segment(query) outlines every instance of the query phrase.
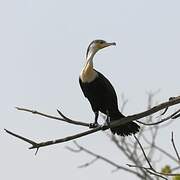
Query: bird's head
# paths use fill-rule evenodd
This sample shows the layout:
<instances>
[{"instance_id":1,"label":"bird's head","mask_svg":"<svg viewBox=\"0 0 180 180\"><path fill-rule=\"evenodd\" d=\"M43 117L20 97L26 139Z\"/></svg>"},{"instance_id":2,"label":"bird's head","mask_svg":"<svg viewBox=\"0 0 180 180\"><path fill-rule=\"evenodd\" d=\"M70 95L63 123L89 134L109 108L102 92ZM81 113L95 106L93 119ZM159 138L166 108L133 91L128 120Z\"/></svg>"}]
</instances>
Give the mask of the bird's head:
<instances>
[{"instance_id":1,"label":"bird's head","mask_svg":"<svg viewBox=\"0 0 180 180\"><path fill-rule=\"evenodd\" d=\"M117 43L113 42L110 43L103 40L95 40L91 42L88 47L86 55L86 58L88 58L88 56L93 54L93 55L98 51L101 49L102 49L109 46L116 45L116 44Z\"/></svg>"}]
</instances>

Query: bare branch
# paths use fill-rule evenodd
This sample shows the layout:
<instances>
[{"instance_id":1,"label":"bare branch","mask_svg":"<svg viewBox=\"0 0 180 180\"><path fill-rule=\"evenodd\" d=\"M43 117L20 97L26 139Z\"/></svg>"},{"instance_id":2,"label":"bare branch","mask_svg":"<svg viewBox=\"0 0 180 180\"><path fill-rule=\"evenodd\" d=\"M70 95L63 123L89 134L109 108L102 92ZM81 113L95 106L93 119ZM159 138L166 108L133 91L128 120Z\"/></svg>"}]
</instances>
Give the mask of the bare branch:
<instances>
[{"instance_id":1,"label":"bare branch","mask_svg":"<svg viewBox=\"0 0 180 180\"><path fill-rule=\"evenodd\" d=\"M153 143L153 147L159 151L160 152L164 154L168 157L174 161L178 163L178 160L173 156L169 153L158 146L154 144ZM143 139L149 144L151 145L151 141L150 143L147 138L143 135Z\"/></svg>"},{"instance_id":2,"label":"bare branch","mask_svg":"<svg viewBox=\"0 0 180 180\"><path fill-rule=\"evenodd\" d=\"M148 173L154 175L163 179L168 180L167 178L161 175L157 172L153 172L155 171L150 168L145 167L141 166L132 165L130 164L126 164L127 166L132 167L139 168L144 170Z\"/></svg>"},{"instance_id":3,"label":"bare branch","mask_svg":"<svg viewBox=\"0 0 180 180\"><path fill-rule=\"evenodd\" d=\"M74 143L78 149L94 157L96 159L94 159L90 162L83 164L85 165L79 166L82 167L86 167L90 165L98 160L101 160L115 167L117 171L118 170L124 170L128 172L133 173L133 174L139 176L137 177L143 178L143 176L138 173L137 172L127 168L119 165L116 163L112 161L107 158L106 158L101 155L99 155L95 153L80 145L75 141L74 142ZM71 147L70 149L72 149Z\"/></svg>"},{"instance_id":4,"label":"bare branch","mask_svg":"<svg viewBox=\"0 0 180 180\"><path fill-rule=\"evenodd\" d=\"M151 170L147 169L146 170L147 172L155 176L159 177L163 179L168 180L167 178L163 176L158 173L152 172Z\"/></svg>"},{"instance_id":5,"label":"bare branch","mask_svg":"<svg viewBox=\"0 0 180 180\"><path fill-rule=\"evenodd\" d=\"M172 173L174 174L170 173L164 173L158 172L154 169L149 168L145 167L138 166L129 164L127 164L127 166L132 167L137 167L145 170L152 174L160 177L166 179L166 178L162 176L170 176L171 177L176 176L180 176L180 174L178 173Z\"/></svg>"},{"instance_id":6,"label":"bare branch","mask_svg":"<svg viewBox=\"0 0 180 180\"><path fill-rule=\"evenodd\" d=\"M129 116L126 117L116 121L114 121L108 126L100 126L91 130L86 131L70 136L64 138L37 143L29 139L22 136L16 134L10 131L6 130L6 132L18 138L31 144L33 146L28 149L31 149L38 148L55 144L65 142L79 138L93 133L97 132L101 130L107 130L107 129L120 126L132 121L148 116L157 112L169 106L169 107L174 105L180 103L180 96L177 96L179 97L173 99L173 100L163 103L148 110L141 113ZM33 111L28 109L22 108L17 108L18 110L30 112L36 114L54 119L62 120L61 119L53 116L38 112L39 111ZM83 122L79 122L79 125L82 124L80 125L84 124ZM68 122L68 120L64 119L63 120L64 121ZM77 121L73 123L77 125ZM90 125L86 123L85 122L86 126L88 125L88 126Z\"/></svg>"},{"instance_id":7,"label":"bare branch","mask_svg":"<svg viewBox=\"0 0 180 180\"><path fill-rule=\"evenodd\" d=\"M5 131L9 134L22 140L26 142L27 142L32 145L29 149L40 149L38 148L43 147L56 144L59 143L61 143L69 141L85 136L89 134L91 134L104 129L103 125L98 127L87 131L70 136L68 136L64 138L52 140L38 143L22 136L16 134L10 131L5 129Z\"/></svg>"},{"instance_id":8,"label":"bare branch","mask_svg":"<svg viewBox=\"0 0 180 180\"><path fill-rule=\"evenodd\" d=\"M152 126L163 123L164 122L170 119L171 118L167 118L163 119L157 122L149 123L145 123L138 120L135 121L143 125L148 126Z\"/></svg>"},{"instance_id":9,"label":"bare branch","mask_svg":"<svg viewBox=\"0 0 180 180\"><path fill-rule=\"evenodd\" d=\"M86 163L79 166L77 167L80 168L84 168L89 166L96 162L99 158L100 157L95 157L94 159Z\"/></svg>"},{"instance_id":10,"label":"bare branch","mask_svg":"<svg viewBox=\"0 0 180 180\"><path fill-rule=\"evenodd\" d=\"M130 167L138 167L138 168L146 170L147 172L156 176L160 177L164 179L168 179L163 176L180 176L180 174L165 173L157 172L152 166L148 158L147 157L145 152L140 142L136 136L134 134L134 137L138 143L139 146L141 150L142 151L145 158L149 166L149 168L141 166L126 164Z\"/></svg>"},{"instance_id":11,"label":"bare branch","mask_svg":"<svg viewBox=\"0 0 180 180\"><path fill-rule=\"evenodd\" d=\"M107 125L101 126L73 135L62 138L57 139L38 143L32 140L22 136L14 133L5 129L7 133L28 143L32 146L28 149L36 149L36 153L38 152L39 148L59 143L67 142L99 131L103 131L113 127L117 127L132 121L136 120L137 122L147 126L154 126L150 129L151 131L152 141L149 145L148 149L149 151L147 156L139 140L143 135L141 130L137 137L133 135L137 142L133 143L127 139L121 138L122 145L121 146L114 135L114 143L117 145L124 154L134 165L127 164L130 167L135 167L137 170L132 170L128 168L119 165L110 160L87 149L79 145L78 143L74 142L77 148L78 149L74 149L70 147L66 147L69 150L77 153L82 151L94 157L92 160L78 167L80 168L87 167L95 163L96 161L101 160L105 162L110 164L116 168L113 172L114 172L120 169L124 170L137 176L142 179L152 180L154 178L150 176L154 174L157 178L159 177L164 179L168 179L164 176L175 176L180 174L166 174L156 171L153 167L151 163L152 159L152 155L155 148L167 155L172 159L176 159L176 162L180 162L179 155L176 148L172 133L172 144L178 158L178 160L168 153L155 145L155 138L159 127L155 126L162 123L170 119L174 119L180 116L179 115L180 109L169 116L156 122L152 122L152 117L151 115L163 109L180 103L180 96L169 100L168 102L165 102L151 108L152 101L151 103L152 94L149 98L148 110L134 115L128 116L119 120L112 122L108 127ZM84 126L89 128L89 124L80 121L76 121L69 118L64 115L61 111L57 110L58 114L62 117L58 117L36 111L31 109L21 108L17 107L18 110L28 112L49 118L66 122L72 124ZM145 123L137 120L149 116L148 123ZM144 163L148 163L148 167L144 167ZM138 147L142 152L142 154L137 151ZM147 129L144 125L141 129ZM127 101L124 102L123 109L125 105ZM174 170L179 168L177 166Z\"/></svg>"},{"instance_id":12,"label":"bare branch","mask_svg":"<svg viewBox=\"0 0 180 180\"><path fill-rule=\"evenodd\" d=\"M29 143L29 144L36 145L37 143L36 142L22 136L16 134L6 129L4 129L7 133L22 140Z\"/></svg>"},{"instance_id":13,"label":"bare branch","mask_svg":"<svg viewBox=\"0 0 180 180\"><path fill-rule=\"evenodd\" d=\"M178 114L173 116L172 119L176 119L176 118L180 117L180 113Z\"/></svg>"},{"instance_id":14,"label":"bare branch","mask_svg":"<svg viewBox=\"0 0 180 180\"><path fill-rule=\"evenodd\" d=\"M148 164L150 169L154 170L149 160L146 155L144 150L141 144L135 135L134 136L134 137L136 140L138 144L141 149L144 156Z\"/></svg>"},{"instance_id":15,"label":"bare branch","mask_svg":"<svg viewBox=\"0 0 180 180\"><path fill-rule=\"evenodd\" d=\"M180 96L179 96L170 101L162 103L148 110L141 113L136 114L134 115L128 116L124 118L120 119L120 121L117 120L110 124L110 127L117 127L121 125L125 124L132 121L140 119L153 114L167 107L168 105L169 107L180 103Z\"/></svg>"},{"instance_id":16,"label":"bare branch","mask_svg":"<svg viewBox=\"0 0 180 180\"><path fill-rule=\"evenodd\" d=\"M165 114L167 111L169 107L168 105L163 112L162 114L161 112L161 116ZM170 97L169 100L170 101L175 99L177 97Z\"/></svg>"},{"instance_id":17,"label":"bare branch","mask_svg":"<svg viewBox=\"0 0 180 180\"><path fill-rule=\"evenodd\" d=\"M173 133L172 131L171 141L174 149L179 162L180 165L180 158L179 154L175 145L173 134Z\"/></svg>"},{"instance_id":18,"label":"bare branch","mask_svg":"<svg viewBox=\"0 0 180 180\"><path fill-rule=\"evenodd\" d=\"M79 148L77 149L72 148L68 146L66 146L66 150L67 148L70 152L71 151L75 153L78 153L82 151L83 150Z\"/></svg>"},{"instance_id":19,"label":"bare branch","mask_svg":"<svg viewBox=\"0 0 180 180\"><path fill-rule=\"evenodd\" d=\"M118 138L117 140L116 136L111 135L111 139L115 144L121 151L129 160L130 161L134 163L134 164L138 166L142 166L142 163L139 158L136 152L137 151L133 151L133 152L128 148L127 150L127 145L125 148L124 145L124 140L125 142L126 138L121 138L119 143ZM138 169L136 169L138 173L139 173L144 177L140 179L143 179L151 180L154 178L151 178L149 174L148 175L144 169L136 168ZM136 147L135 143L134 144ZM121 141L121 145L120 143Z\"/></svg>"},{"instance_id":20,"label":"bare branch","mask_svg":"<svg viewBox=\"0 0 180 180\"><path fill-rule=\"evenodd\" d=\"M151 123L145 123L138 120L135 120L139 123L147 126L152 126L160 124L169 120L170 119L176 119L174 118L176 114L180 112L180 109L178 110L169 116L163 119L162 119L159 121Z\"/></svg>"},{"instance_id":21,"label":"bare branch","mask_svg":"<svg viewBox=\"0 0 180 180\"><path fill-rule=\"evenodd\" d=\"M57 110L57 111L62 118L61 118L47 114L34 110L29 109L25 108L16 107L17 110L24 111L39 115L45 117L56 120L63 121L64 121L71 124L79 125L89 127L89 124L87 123L82 122L74 120L73 120L69 118L64 115L63 114L60 110Z\"/></svg>"},{"instance_id":22,"label":"bare branch","mask_svg":"<svg viewBox=\"0 0 180 180\"><path fill-rule=\"evenodd\" d=\"M180 103L180 96L176 97L171 100L160 104L148 110L141 113L129 116L127 116L126 118L120 119L123 121L130 122L134 120L137 120L150 115L155 113L167 107L169 107ZM58 113L64 118L61 118L46 114L39 112L35 110L32 110L24 108L16 107L19 110L34 113L32 114L36 114L53 119L54 119L67 122L73 124L80 125L84 126L89 127L89 124L87 123L82 122L73 120L70 119L65 116L58 110ZM113 124L115 125L113 126L111 127L116 127L118 124L118 122Z\"/></svg>"}]
</instances>

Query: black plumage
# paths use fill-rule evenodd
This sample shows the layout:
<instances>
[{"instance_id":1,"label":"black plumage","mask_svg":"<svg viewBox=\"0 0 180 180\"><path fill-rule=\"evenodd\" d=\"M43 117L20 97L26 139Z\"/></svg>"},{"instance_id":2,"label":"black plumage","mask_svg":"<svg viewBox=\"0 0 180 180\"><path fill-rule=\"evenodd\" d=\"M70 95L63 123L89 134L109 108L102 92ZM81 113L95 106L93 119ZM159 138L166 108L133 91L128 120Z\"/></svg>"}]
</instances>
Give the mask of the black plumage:
<instances>
[{"instance_id":1,"label":"black plumage","mask_svg":"<svg viewBox=\"0 0 180 180\"><path fill-rule=\"evenodd\" d=\"M95 80L89 83L83 83L81 79L79 77L79 82L84 95L89 101L91 105L92 109L95 113L101 112L109 116L110 120L110 122L115 120L119 120L121 118L126 117L119 111L118 106L117 96L115 91L109 80L102 74L100 72L96 71L98 75ZM115 133L119 135L124 136L134 134L139 131L139 126L135 123L133 121L122 126L114 128L111 128L112 133L115 134Z\"/></svg>"},{"instance_id":2,"label":"black plumage","mask_svg":"<svg viewBox=\"0 0 180 180\"><path fill-rule=\"evenodd\" d=\"M89 101L91 105L92 109L95 114L95 122L91 125L97 125L97 123L99 111L105 114L109 117L110 122L114 121L119 120L125 116L119 111L118 106L118 102L116 93L112 85L108 79L102 74L94 69L93 68L92 59L94 58L92 57L90 64L86 64L85 69L88 65L91 70L92 73L96 75L93 80L85 82L83 82L81 75L79 79L80 86L82 90L84 95ZM122 136L125 136L137 133L138 132L140 127L137 124L133 122L129 122L129 123L119 126L120 127L111 128L112 133L115 134L115 133ZM94 43L94 41L90 44ZM104 43L106 43L105 40ZM113 44L112 42L111 45ZM89 47L88 50L89 52Z\"/></svg>"}]
</instances>

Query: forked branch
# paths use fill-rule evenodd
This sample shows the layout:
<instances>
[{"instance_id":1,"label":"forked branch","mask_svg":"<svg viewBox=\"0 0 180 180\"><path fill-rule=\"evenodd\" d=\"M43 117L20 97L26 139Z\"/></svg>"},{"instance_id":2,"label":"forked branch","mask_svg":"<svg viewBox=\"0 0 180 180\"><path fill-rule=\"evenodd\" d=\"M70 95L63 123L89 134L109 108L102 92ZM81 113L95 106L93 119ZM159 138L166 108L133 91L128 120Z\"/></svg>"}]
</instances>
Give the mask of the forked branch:
<instances>
[{"instance_id":1,"label":"forked branch","mask_svg":"<svg viewBox=\"0 0 180 180\"><path fill-rule=\"evenodd\" d=\"M47 146L59 143L61 143L76 139L93 133L97 132L101 130L106 130L110 128L117 127L125 124L129 122L133 121L146 117L155 113L167 107L169 107L180 103L180 96L166 102L160 104L148 110L134 115L128 116L119 120L112 122L109 126L105 125L103 126L99 126L96 128L90 130L84 131L84 132L58 139L38 143L32 140L19 135L14 133L10 131L5 129L5 131L11 135L24 141L27 142L32 145L29 149L33 149L35 148L39 149L41 147ZM65 116L58 110L58 113L63 117L61 118L49 115L36 111L17 107L18 110L29 112L53 119L64 121L68 123L74 124L77 125L89 126L89 124L87 123L82 122L73 120L70 119Z\"/></svg>"},{"instance_id":2,"label":"forked branch","mask_svg":"<svg viewBox=\"0 0 180 180\"><path fill-rule=\"evenodd\" d=\"M117 169L113 170L113 172L119 170L123 170L133 174L141 178L143 178L143 176L139 173L131 169L121 166L120 165L105 157L101 155L95 153L84 147L80 145L75 141L74 142L74 143L77 149L71 148L72 147L67 147L67 149L73 152L77 152L77 153L81 152L81 151L86 153L92 156L93 157L95 158L89 162L86 163L79 166L81 168L87 167L91 165L97 161L97 160L101 160L111 165Z\"/></svg>"},{"instance_id":3,"label":"forked branch","mask_svg":"<svg viewBox=\"0 0 180 180\"><path fill-rule=\"evenodd\" d=\"M168 180L166 177L171 176L180 176L180 174L170 173L164 173L156 171L151 164L151 163L148 158L143 148L143 147L137 137L134 135L134 137L136 140L144 156L149 167L139 166L135 165L127 164L129 167L133 167L143 169L149 173L158 177ZM172 136L172 140L174 143L173 138L173 133ZM177 151L175 147L174 146L173 144L174 149Z\"/></svg>"},{"instance_id":4,"label":"forked branch","mask_svg":"<svg viewBox=\"0 0 180 180\"><path fill-rule=\"evenodd\" d=\"M87 123L82 122L75 120L73 120L64 115L61 111L57 109L58 114L62 117L61 118L56 116L51 115L44 113L38 111L25 108L16 107L17 110L21 111L30 112L30 113L38 115L52 119L66 122L71 124L84 126L89 127L89 124Z\"/></svg>"}]
</instances>

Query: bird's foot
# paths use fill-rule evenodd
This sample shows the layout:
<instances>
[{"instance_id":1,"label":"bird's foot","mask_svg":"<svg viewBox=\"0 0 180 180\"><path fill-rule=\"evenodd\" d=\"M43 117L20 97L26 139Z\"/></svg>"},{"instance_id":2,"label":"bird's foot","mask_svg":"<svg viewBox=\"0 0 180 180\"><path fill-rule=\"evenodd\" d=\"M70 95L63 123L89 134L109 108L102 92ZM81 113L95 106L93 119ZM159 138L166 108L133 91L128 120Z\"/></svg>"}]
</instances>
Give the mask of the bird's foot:
<instances>
[{"instance_id":1,"label":"bird's foot","mask_svg":"<svg viewBox=\"0 0 180 180\"><path fill-rule=\"evenodd\" d=\"M94 123L90 123L89 126L89 128L95 128L99 126L99 124L95 122Z\"/></svg>"},{"instance_id":2,"label":"bird's foot","mask_svg":"<svg viewBox=\"0 0 180 180\"><path fill-rule=\"evenodd\" d=\"M106 120L103 125L103 126L108 127L110 127L110 121L108 120Z\"/></svg>"},{"instance_id":3,"label":"bird's foot","mask_svg":"<svg viewBox=\"0 0 180 180\"><path fill-rule=\"evenodd\" d=\"M108 115L104 124L104 126L106 126L110 127L110 117Z\"/></svg>"}]
</instances>

